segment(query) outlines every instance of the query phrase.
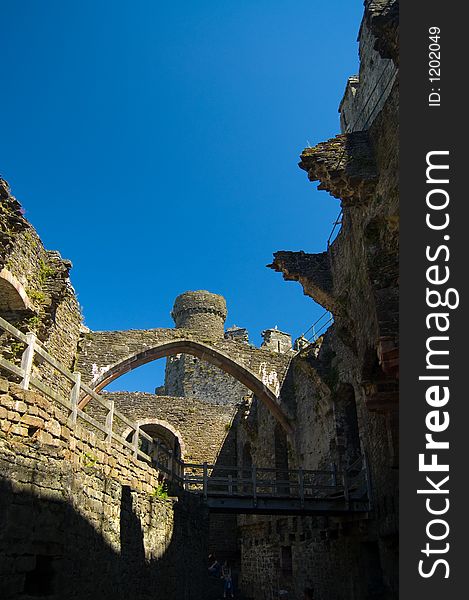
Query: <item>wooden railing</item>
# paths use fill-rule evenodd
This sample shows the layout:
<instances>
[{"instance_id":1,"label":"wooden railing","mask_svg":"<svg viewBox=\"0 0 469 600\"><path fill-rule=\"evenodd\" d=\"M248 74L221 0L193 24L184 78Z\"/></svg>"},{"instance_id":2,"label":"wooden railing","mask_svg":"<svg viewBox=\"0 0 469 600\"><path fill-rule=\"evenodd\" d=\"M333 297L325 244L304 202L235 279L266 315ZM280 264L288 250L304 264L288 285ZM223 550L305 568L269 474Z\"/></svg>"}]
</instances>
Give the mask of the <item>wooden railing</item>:
<instances>
[{"instance_id":1,"label":"wooden railing","mask_svg":"<svg viewBox=\"0 0 469 600\"><path fill-rule=\"evenodd\" d=\"M34 333L23 333L0 316L0 329L25 346L18 365L0 356L0 368L15 377L18 381L21 388L27 390L32 388L39 391L69 411L69 424L72 429L80 419L102 434L106 443L110 445L114 441L129 450L134 457L142 459L153 464L170 478L182 478L182 466L172 452L148 435L136 424L115 409L114 401L106 398L98 394L86 384L82 380L80 372L72 372L64 366L47 352ZM67 383L70 391L68 395L55 390L34 371L35 362L46 363L54 371L60 374L60 378ZM79 408L80 399L88 395L105 412L104 424ZM127 440L115 431L119 423L122 428L130 429L131 441Z\"/></svg>"},{"instance_id":2,"label":"wooden railing","mask_svg":"<svg viewBox=\"0 0 469 600\"><path fill-rule=\"evenodd\" d=\"M347 505L354 500L363 500L370 501L371 493L367 462L364 457L360 457L346 469L340 470L333 463L328 470L320 470L269 468L229 466L205 463L201 464L184 463L184 488L188 491L198 493L205 498L226 497L249 498L255 503L260 498L282 498L287 501L293 499L299 500L301 505L310 500L341 500Z\"/></svg>"}]
</instances>

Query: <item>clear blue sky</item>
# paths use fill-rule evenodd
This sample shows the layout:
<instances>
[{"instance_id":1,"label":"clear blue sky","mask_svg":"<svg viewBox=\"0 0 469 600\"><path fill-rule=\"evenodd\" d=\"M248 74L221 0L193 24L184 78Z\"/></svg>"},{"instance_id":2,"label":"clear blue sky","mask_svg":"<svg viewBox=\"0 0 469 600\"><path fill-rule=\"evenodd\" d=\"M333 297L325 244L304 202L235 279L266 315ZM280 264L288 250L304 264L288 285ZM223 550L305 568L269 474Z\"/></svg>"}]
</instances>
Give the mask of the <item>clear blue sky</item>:
<instances>
[{"instance_id":1,"label":"clear blue sky","mask_svg":"<svg viewBox=\"0 0 469 600\"><path fill-rule=\"evenodd\" d=\"M303 295L300 284L283 281L281 275L265 268L275 250L323 251L339 207L337 201L311 184L296 164L302 148L327 139L340 132L337 109L348 76L358 71L357 35L363 7L361 1L209 0L166 2L155 0L2 0L2 95L2 130L0 169L48 248L58 250L75 264L71 276L88 326L93 329L172 327L170 312L174 298L185 290L205 289L225 295L229 309L227 327L235 323L249 328L252 342L260 344L260 330L275 326L298 337L324 310ZM148 365L114 383L112 387L151 390L161 382L161 365Z\"/></svg>"}]
</instances>

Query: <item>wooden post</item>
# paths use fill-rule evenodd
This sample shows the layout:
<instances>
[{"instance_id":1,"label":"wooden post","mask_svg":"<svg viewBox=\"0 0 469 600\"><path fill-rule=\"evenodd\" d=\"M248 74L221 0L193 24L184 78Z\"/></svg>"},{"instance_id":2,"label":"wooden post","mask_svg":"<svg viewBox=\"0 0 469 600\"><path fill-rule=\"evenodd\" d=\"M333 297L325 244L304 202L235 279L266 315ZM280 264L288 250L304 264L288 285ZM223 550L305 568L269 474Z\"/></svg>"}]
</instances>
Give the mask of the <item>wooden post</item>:
<instances>
[{"instance_id":1,"label":"wooden post","mask_svg":"<svg viewBox=\"0 0 469 600\"><path fill-rule=\"evenodd\" d=\"M30 382L32 368L35 349L36 335L29 331L26 335L27 345L22 355L21 367L23 374L23 378L20 384L20 387L25 390L28 390Z\"/></svg>"},{"instance_id":2,"label":"wooden post","mask_svg":"<svg viewBox=\"0 0 469 600\"><path fill-rule=\"evenodd\" d=\"M207 499L208 493L208 467L207 462L203 462L203 494L205 499Z\"/></svg>"},{"instance_id":3,"label":"wooden post","mask_svg":"<svg viewBox=\"0 0 469 600\"><path fill-rule=\"evenodd\" d=\"M112 441L113 420L114 418L114 400L111 400L109 409L108 413L106 417L106 440L105 440L107 445L111 445Z\"/></svg>"},{"instance_id":4,"label":"wooden post","mask_svg":"<svg viewBox=\"0 0 469 600\"><path fill-rule=\"evenodd\" d=\"M302 468L300 466L298 475L299 481L299 494L301 506L303 509L304 503L304 473Z\"/></svg>"},{"instance_id":5,"label":"wooden post","mask_svg":"<svg viewBox=\"0 0 469 600\"><path fill-rule=\"evenodd\" d=\"M134 432L132 440L133 452L133 456L138 459L138 452L139 432L139 427L138 425L134 431Z\"/></svg>"},{"instance_id":6,"label":"wooden post","mask_svg":"<svg viewBox=\"0 0 469 600\"><path fill-rule=\"evenodd\" d=\"M151 461L153 462L153 454L154 444L154 440L150 441L147 440L147 445L148 443L146 455L150 456Z\"/></svg>"},{"instance_id":7,"label":"wooden post","mask_svg":"<svg viewBox=\"0 0 469 600\"><path fill-rule=\"evenodd\" d=\"M257 507L257 470L255 466L253 466L252 469L252 476L253 496L253 505Z\"/></svg>"},{"instance_id":8,"label":"wooden post","mask_svg":"<svg viewBox=\"0 0 469 600\"><path fill-rule=\"evenodd\" d=\"M79 372L73 373L75 382L72 388L70 396L71 406L71 414L69 419L69 423L71 427L75 427L77 420L78 405L80 397L81 381L81 373Z\"/></svg>"}]
</instances>

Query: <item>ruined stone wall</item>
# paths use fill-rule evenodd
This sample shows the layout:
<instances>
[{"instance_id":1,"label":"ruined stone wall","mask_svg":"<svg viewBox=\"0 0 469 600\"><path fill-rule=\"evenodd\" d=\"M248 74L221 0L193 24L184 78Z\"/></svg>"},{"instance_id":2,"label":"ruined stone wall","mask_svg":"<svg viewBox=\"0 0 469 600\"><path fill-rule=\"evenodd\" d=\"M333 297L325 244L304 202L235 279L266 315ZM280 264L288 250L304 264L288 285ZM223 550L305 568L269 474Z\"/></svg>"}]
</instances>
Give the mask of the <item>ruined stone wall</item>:
<instances>
[{"instance_id":1,"label":"ruined stone wall","mask_svg":"<svg viewBox=\"0 0 469 600\"><path fill-rule=\"evenodd\" d=\"M380 338L391 336L394 345L398 343L398 237L399 219L398 204L399 200L398 185L398 88L396 83L383 110L371 127L369 135L378 173L375 190L366 203L344 210L341 233L330 248L331 271L334 284L334 295L344 317L343 328L349 331L349 337L354 339L358 353L364 362L367 349L376 349Z\"/></svg>"},{"instance_id":2,"label":"ruined stone wall","mask_svg":"<svg viewBox=\"0 0 469 600\"><path fill-rule=\"evenodd\" d=\"M399 200L398 79L392 85L384 104L367 131L355 132L339 136L303 152L300 165L312 181L320 181L319 189L325 189L342 201L342 229L326 253L312 255L301 252L276 252L273 268L283 273L285 279L299 281L307 294L334 314L337 334L358 358L357 366L362 372L356 377L368 388L369 406L377 410L388 410L392 401L392 385L394 380L394 404L397 398L398 352L398 262ZM365 23L370 21L365 14Z\"/></svg>"},{"instance_id":3,"label":"ruined stone wall","mask_svg":"<svg viewBox=\"0 0 469 600\"><path fill-rule=\"evenodd\" d=\"M339 108L341 128L342 132L362 131L368 129L382 109L392 89L394 81L397 75L398 69L393 60L389 58L383 58L375 48L376 37L370 30L365 17L360 28L359 40L360 71L358 76L353 76L348 80L344 96Z\"/></svg>"},{"instance_id":4,"label":"ruined stone wall","mask_svg":"<svg viewBox=\"0 0 469 600\"><path fill-rule=\"evenodd\" d=\"M212 401L189 396L183 397L171 397L135 392L105 392L104 397L114 400L117 410L139 424L157 423L164 427L168 427L177 437L181 445L182 457L185 462L200 464L204 462L225 466L237 465L236 431L241 409L239 397L230 403L225 401L217 405ZM228 559L235 567L239 561L239 554L237 528L237 520L235 515L218 515L210 514L208 524L208 551L215 554L221 560ZM91 401L86 408L86 412L103 420L104 414ZM223 396L223 387L216 390Z\"/></svg>"},{"instance_id":5,"label":"ruined stone wall","mask_svg":"<svg viewBox=\"0 0 469 600\"><path fill-rule=\"evenodd\" d=\"M79 425L74 429L68 428L66 415L48 400L35 393L22 391L15 385L0 379L0 597L7 599L42 595L73 600L96 598L148 599L157 591L169 599L204 600L211 597L206 581L207 515L196 500L183 494L176 498L164 498L158 492L158 474L154 469L115 446L109 447Z\"/></svg>"},{"instance_id":6,"label":"ruined stone wall","mask_svg":"<svg viewBox=\"0 0 469 600\"><path fill-rule=\"evenodd\" d=\"M20 204L11 194L6 182L0 180L0 288L5 292L0 295L0 315L24 332L30 331L34 332L50 354L71 370L75 363L82 319L81 312L69 276L71 261L63 260L58 252L46 250L33 227L24 217ZM19 362L24 347L4 334L1 340L2 352L5 357L14 362ZM12 311L5 293L13 288L4 278L6 274L25 295L24 306ZM50 383L55 380L51 372L45 364L34 368L37 376ZM68 387L59 383L59 389Z\"/></svg>"}]
</instances>

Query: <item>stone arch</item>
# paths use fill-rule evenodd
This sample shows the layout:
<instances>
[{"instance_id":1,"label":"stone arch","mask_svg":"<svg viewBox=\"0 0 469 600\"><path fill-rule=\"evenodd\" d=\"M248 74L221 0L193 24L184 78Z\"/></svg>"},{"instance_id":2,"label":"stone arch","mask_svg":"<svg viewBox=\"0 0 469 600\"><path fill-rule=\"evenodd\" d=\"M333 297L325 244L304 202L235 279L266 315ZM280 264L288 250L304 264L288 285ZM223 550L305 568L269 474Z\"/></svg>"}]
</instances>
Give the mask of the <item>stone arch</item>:
<instances>
[{"instance_id":1,"label":"stone arch","mask_svg":"<svg viewBox=\"0 0 469 600\"><path fill-rule=\"evenodd\" d=\"M151 436L151 427L159 428L161 433L168 442L171 437L176 440L180 451L178 458L183 459L186 453L186 446L181 433L168 422L167 421L155 418L149 418L145 419L139 419L135 421L135 424ZM126 440L130 434L134 431L129 427L123 431L123 436ZM158 428L154 433L158 434Z\"/></svg>"},{"instance_id":2,"label":"stone arch","mask_svg":"<svg viewBox=\"0 0 469 600\"><path fill-rule=\"evenodd\" d=\"M13 274L8 269L4 268L0 270L0 305L2 313L8 313L19 312L29 310L34 310L33 306L23 286Z\"/></svg>"},{"instance_id":3,"label":"stone arch","mask_svg":"<svg viewBox=\"0 0 469 600\"><path fill-rule=\"evenodd\" d=\"M115 363L99 370L89 385L97 393L112 381L138 367L161 358L177 354L187 354L195 356L212 364L231 375L243 384L255 394L259 400L263 401L273 415L287 433L292 433L292 428L288 418L280 406L278 396L263 382L262 375L258 375L248 368L225 353L205 343L190 339L181 338L171 341L165 341L139 352L134 353ZM86 395L80 402L81 409L90 401L91 397Z\"/></svg>"}]
</instances>

